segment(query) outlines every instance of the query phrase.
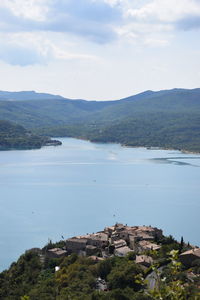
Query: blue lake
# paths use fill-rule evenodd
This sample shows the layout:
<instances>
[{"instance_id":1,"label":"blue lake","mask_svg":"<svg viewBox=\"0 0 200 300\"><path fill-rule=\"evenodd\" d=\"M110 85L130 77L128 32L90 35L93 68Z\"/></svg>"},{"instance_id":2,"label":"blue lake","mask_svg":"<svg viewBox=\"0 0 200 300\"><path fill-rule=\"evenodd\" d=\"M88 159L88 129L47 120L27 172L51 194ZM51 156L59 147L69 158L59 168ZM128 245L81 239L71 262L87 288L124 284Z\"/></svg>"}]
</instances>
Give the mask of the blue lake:
<instances>
[{"instance_id":1,"label":"blue lake","mask_svg":"<svg viewBox=\"0 0 200 300\"><path fill-rule=\"evenodd\" d=\"M17 151L0 151L0 235L0 270L7 268L11 262L17 259L26 249L45 246L49 239L56 241L60 240L62 235L66 238L79 234L98 231L119 221L130 225L152 225L163 229L166 235L172 234L176 238L180 240L182 235L185 241L200 246L199 226L200 196L200 156L193 154L185 154L178 151L158 150L148 150L144 148L128 148L115 144L95 144L85 141L68 138L62 139L63 145L58 147L45 147L39 150Z\"/></svg>"}]
</instances>

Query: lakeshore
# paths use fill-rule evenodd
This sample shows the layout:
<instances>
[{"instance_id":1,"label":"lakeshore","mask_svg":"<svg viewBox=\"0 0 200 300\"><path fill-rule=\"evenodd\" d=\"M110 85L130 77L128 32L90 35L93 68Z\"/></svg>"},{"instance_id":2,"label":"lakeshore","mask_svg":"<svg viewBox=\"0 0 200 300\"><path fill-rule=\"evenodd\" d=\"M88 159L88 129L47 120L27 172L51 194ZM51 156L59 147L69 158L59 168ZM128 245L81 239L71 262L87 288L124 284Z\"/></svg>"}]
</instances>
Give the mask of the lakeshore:
<instances>
[{"instance_id":1,"label":"lakeshore","mask_svg":"<svg viewBox=\"0 0 200 300\"><path fill-rule=\"evenodd\" d=\"M147 150L143 148L135 148L123 147L118 144L97 144L86 141L69 138L61 138L62 145L58 147L44 147L38 150L20 151L2 151L0 158L1 205L2 209L0 224L4 229L1 233L1 250L0 265L1 270L8 267L11 262L15 260L27 249L34 247L40 247L49 239L56 241L60 239L61 235L68 237L85 234L91 230L97 231L106 224L112 224L116 222L141 224L150 224L154 227L164 228L166 235L172 234L179 241L182 235L185 241L198 246L200 241L196 233L196 220L198 220L200 186L199 179L200 158L196 155L184 154L178 151L158 150ZM190 216L190 222L186 222L188 216Z\"/></svg>"}]
</instances>

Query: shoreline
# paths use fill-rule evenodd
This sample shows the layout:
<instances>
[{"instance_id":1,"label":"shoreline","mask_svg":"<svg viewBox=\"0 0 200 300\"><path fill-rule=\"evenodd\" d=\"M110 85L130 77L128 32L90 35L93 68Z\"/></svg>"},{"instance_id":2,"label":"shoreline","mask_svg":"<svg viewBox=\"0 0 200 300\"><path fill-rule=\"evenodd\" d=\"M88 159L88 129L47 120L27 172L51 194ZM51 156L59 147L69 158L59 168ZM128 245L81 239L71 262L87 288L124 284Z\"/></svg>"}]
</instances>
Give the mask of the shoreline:
<instances>
[{"instance_id":1,"label":"shoreline","mask_svg":"<svg viewBox=\"0 0 200 300\"><path fill-rule=\"evenodd\" d=\"M123 144L119 142L101 142L93 141L87 138L81 137L64 136L60 137L61 136L57 137L50 137L52 138L72 138L80 140L87 141L92 143L101 144L117 144L123 146L121 147L132 148L144 148L148 150L165 150L174 151L178 151L185 154L189 154L200 155L200 150L199 152L191 151L184 149L179 149L167 147L163 147L149 146L132 146L127 144Z\"/></svg>"}]
</instances>

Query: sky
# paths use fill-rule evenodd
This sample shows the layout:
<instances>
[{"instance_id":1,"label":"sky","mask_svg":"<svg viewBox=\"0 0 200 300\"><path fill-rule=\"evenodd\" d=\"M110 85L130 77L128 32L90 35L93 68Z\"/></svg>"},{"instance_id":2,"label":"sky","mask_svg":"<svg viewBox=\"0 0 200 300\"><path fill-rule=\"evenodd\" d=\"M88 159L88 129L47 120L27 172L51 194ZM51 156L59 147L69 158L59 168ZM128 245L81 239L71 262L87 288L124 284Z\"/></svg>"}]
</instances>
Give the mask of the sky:
<instances>
[{"instance_id":1,"label":"sky","mask_svg":"<svg viewBox=\"0 0 200 300\"><path fill-rule=\"evenodd\" d=\"M94 100L111 100L118 99L147 90L158 90L175 88L195 88L200 87L200 0L0 0L0 90L14 91L31 90L61 95L68 98Z\"/></svg>"}]
</instances>

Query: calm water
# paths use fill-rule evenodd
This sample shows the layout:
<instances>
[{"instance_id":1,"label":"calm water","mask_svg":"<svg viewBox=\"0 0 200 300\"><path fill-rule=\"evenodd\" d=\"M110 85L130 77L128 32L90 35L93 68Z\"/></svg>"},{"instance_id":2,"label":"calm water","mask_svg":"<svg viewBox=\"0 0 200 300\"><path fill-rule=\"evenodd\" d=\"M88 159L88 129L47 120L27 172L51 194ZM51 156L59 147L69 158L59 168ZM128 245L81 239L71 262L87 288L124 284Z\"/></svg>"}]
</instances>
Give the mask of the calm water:
<instances>
[{"instance_id":1,"label":"calm water","mask_svg":"<svg viewBox=\"0 0 200 300\"><path fill-rule=\"evenodd\" d=\"M49 238L54 241L60 240L62 235L66 238L78 234L97 231L116 222L122 222L131 225L150 225L162 228L165 234L171 234L179 239L183 236L185 241L189 241L194 244L200 245L199 227L200 195L200 156L180 153L179 151L155 150L147 150L143 148L126 148L116 144L93 144L87 141L65 138L61 147L45 147L39 150L19 151L8 151L0 152L0 226L1 230L0 243L0 270L7 268L12 261L17 259L25 250L36 246L40 247L47 243Z\"/></svg>"}]
</instances>

